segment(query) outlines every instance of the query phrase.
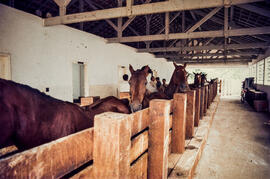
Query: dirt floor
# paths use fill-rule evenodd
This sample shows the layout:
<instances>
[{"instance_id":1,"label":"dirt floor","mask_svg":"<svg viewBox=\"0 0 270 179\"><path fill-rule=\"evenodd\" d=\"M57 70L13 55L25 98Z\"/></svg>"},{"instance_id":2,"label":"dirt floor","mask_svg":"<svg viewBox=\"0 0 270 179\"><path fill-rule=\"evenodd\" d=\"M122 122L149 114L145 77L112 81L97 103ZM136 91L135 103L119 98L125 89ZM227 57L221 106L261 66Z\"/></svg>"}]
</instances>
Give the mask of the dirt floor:
<instances>
[{"instance_id":1,"label":"dirt floor","mask_svg":"<svg viewBox=\"0 0 270 179\"><path fill-rule=\"evenodd\" d=\"M270 179L270 126L267 126L263 123L270 120L270 116L264 113L258 113L256 112L246 104L241 104L239 98L222 98L219 104L209 135L205 148L196 170L194 178L197 179L208 179L213 178L228 179Z\"/></svg>"}]
</instances>

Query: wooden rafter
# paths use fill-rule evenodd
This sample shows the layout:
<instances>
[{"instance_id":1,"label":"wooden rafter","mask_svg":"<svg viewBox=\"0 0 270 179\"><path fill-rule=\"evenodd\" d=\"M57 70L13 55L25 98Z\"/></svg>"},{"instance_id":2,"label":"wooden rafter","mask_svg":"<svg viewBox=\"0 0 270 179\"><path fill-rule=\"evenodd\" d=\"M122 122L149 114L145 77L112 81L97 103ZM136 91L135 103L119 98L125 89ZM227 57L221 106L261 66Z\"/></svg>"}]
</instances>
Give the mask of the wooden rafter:
<instances>
[{"instance_id":1,"label":"wooden rafter","mask_svg":"<svg viewBox=\"0 0 270 179\"><path fill-rule=\"evenodd\" d=\"M206 46L202 46L184 47L165 47L159 48L141 49L136 50L139 52L170 52L183 50L184 51L190 51L194 50L198 51L203 50L222 50L224 49L224 45L210 45ZM270 44L266 43L247 43L245 44L228 44L227 47L228 50L241 49L249 49L262 48L266 48L270 46Z\"/></svg>"},{"instance_id":2,"label":"wooden rafter","mask_svg":"<svg viewBox=\"0 0 270 179\"><path fill-rule=\"evenodd\" d=\"M219 30L215 31L204 31L200 32L184 33L174 33L166 35L165 34L155 35L136 36L132 36L119 38L109 38L107 39L109 43L113 43L122 42L126 43L127 42L136 42L145 41L164 40L184 39L204 38L219 37L224 37L224 30ZM266 34L270 34L270 25L265 27L249 28L245 28L228 30L228 37L231 36L240 36L253 35Z\"/></svg>"},{"instance_id":3,"label":"wooden rafter","mask_svg":"<svg viewBox=\"0 0 270 179\"><path fill-rule=\"evenodd\" d=\"M194 54L180 54L174 55L166 54L158 55L154 55L158 58L175 58L184 57L188 58L193 57L205 57L220 56L224 57L224 54L222 53L198 53ZM261 54L265 54L263 52L259 51L251 51L249 52L228 52L227 55L230 56L250 56L248 57Z\"/></svg>"},{"instance_id":4,"label":"wooden rafter","mask_svg":"<svg viewBox=\"0 0 270 179\"><path fill-rule=\"evenodd\" d=\"M78 23L78 22L93 21L130 16L144 15L151 14L178 11L198 9L217 7L221 7L228 4L232 5L236 5L254 2L264 1L262 0L232 0L228 1L220 0L211 1L203 0L168 0L170 1L152 3L140 5L136 5L129 7L122 7L107 9L93 11L89 12L79 13L61 16L53 17L48 18L44 19L44 25L46 26L63 24Z\"/></svg>"},{"instance_id":5,"label":"wooden rafter","mask_svg":"<svg viewBox=\"0 0 270 179\"><path fill-rule=\"evenodd\" d=\"M205 16L199 21L189 29L186 31L188 33L193 32L205 22L218 12L221 8L222 7L218 7L214 9Z\"/></svg>"}]
</instances>

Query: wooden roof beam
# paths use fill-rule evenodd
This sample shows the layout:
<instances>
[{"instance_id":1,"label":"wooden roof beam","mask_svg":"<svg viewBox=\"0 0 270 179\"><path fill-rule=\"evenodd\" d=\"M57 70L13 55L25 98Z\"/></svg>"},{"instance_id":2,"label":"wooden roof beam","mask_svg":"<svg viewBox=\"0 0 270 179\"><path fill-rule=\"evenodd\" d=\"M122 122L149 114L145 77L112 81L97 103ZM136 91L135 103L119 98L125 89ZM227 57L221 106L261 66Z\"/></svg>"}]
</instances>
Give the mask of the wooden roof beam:
<instances>
[{"instance_id":1,"label":"wooden roof beam","mask_svg":"<svg viewBox=\"0 0 270 179\"><path fill-rule=\"evenodd\" d=\"M195 54L179 54L175 55L165 54L159 55L155 55L156 58L171 58L188 57L200 57L204 56L205 57L210 56L208 57L213 56L224 56L224 54L222 53L199 53ZM230 56L252 56L260 54L264 54L263 52L259 51L252 51L250 52L228 52L227 55Z\"/></svg>"},{"instance_id":2,"label":"wooden roof beam","mask_svg":"<svg viewBox=\"0 0 270 179\"><path fill-rule=\"evenodd\" d=\"M108 43L117 43L136 42L145 41L164 40L184 39L204 38L219 37L224 37L224 30L218 30L216 31L203 31L199 32L183 33L172 33L167 35L163 34L157 35L134 36L125 37L119 38L109 38L107 39ZM227 30L227 33L228 37L231 36L238 36L253 35L266 34L270 34L270 26L265 26L267 27L248 28L244 28Z\"/></svg>"},{"instance_id":3,"label":"wooden roof beam","mask_svg":"<svg viewBox=\"0 0 270 179\"><path fill-rule=\"evenodd\" d=\"M209 45L207 46L201 46L183 47L166 47L158 48L142 49L138 49L137 52L170 52L183 50L190 51L194 50L198 51L203 50L222 50L224 49L224 45ZM262 48L266 48L270 46L268 43L248 43L244 44L228 44L227 46L227 50L244 49L249 49Z\"/></svg>"},{"instance_id":4,"label":"wooden roof beam","mask_svg":"<svg viewBox=\"0 0 270 179\"><path fill-rule=\"evenodd\" d=\"M44 25L47 26L63 24L68 24L81 22L92 21L123 17L132 16L144 15L151 14L178 11L198 9L217 7L221 7L227 5L236 5L255 2L264 1L262 0L217 0L213 1L203 0L168 0L170 1L152 3L140 5L130 5L130 3L127 3L128 6L124 7L113 8L93 11L73 14L48 18L44 19ZM61 0L56 0L59 1Z\"/></svg>"}]
</instances>

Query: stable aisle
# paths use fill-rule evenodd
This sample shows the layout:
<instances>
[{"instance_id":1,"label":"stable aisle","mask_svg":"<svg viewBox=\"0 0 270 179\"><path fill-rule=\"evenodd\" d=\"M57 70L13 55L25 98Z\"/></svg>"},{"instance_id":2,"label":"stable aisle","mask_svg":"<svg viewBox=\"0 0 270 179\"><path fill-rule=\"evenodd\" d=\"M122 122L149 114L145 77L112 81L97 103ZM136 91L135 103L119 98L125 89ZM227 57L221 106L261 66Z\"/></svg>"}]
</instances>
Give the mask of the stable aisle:
<instances>
[{"instance_id":1,"label":"stable aisle","mask_svg":"<svg viewBox=\"0 0 270 179\"><path fill-rule=\"evenodd\" d=\"M270 117L264 113L258 113L256 112L246 104L241 104L239 99L233 98L221 98L209 135L205 148L196 170L194 178L197 179L203 179L216 178L225 179L229 178L236 179L270 179L270 126L264 125L264 122L268 121Z\"/></svg>"}]
</instances>

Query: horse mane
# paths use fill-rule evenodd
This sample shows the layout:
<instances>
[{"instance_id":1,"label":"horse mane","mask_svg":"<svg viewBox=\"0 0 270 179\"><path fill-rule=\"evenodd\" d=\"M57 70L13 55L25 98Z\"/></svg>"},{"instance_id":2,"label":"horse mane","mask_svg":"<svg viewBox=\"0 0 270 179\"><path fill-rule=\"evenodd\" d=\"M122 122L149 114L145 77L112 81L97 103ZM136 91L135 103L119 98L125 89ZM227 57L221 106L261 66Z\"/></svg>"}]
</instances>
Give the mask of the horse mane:
<instances>
[{"instance_id":1,"label":"horse mane","mask_svg":"<svg viewBox=\"0 0 270 179\"><path fill-rule=\"evenodd\" d=\"M27 85L14 82L14 81L2 79L0 77L0 87L4 84L8 84L20 89L22 89L28 91L37 96L45 98L50 100L54 100L60 102L60 101L63 102L63 101L60 100L50 96L39 90L31 87Z\"/></svg>"}]
</instances>

